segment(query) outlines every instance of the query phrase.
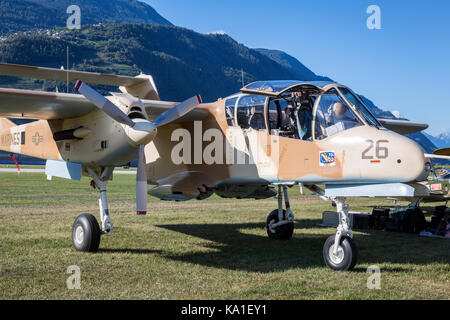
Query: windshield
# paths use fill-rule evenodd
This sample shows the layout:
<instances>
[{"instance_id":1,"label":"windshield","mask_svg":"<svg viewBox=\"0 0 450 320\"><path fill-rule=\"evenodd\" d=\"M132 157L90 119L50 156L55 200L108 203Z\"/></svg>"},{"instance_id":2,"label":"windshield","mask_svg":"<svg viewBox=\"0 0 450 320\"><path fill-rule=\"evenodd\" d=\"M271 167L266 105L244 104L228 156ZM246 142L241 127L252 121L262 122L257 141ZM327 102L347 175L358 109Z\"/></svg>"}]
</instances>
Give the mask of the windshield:
<instances>
[{"instance_id":1,"label":"windshield","mask_svg":"<svg viewBox=\"0 0 450 320\"><path fill-rule=\"evenodd\" d=\"M323 88L329 85L334 83L330 81L311 81L305 82L294 80L275 80L273 81L258 81L250 84L241 89L243 92L252 91L260 91L262 94L277 95L285 93L289 90L291 92L297 92L304 89L308 88L314 90L314 89Z\"/></svg>"},{"instance_id":2,"label":"windshield","mask_svg":"<svg viewBox=\"0 0 450 320\"><path fill-rule=\"evenodd\" d=\"M269 92L279 92L299 83L298 81L292 81L288 80L286 81L260 81L253 83L250 84L245 87L245 89L250 90L261 90Z\"/></svg>"},{"instance_id":3,"label":"windshield","mask_svg":"<svg viewBox=\"0 0 450 320\"><path fill-rule=\"evenodd\" d=\"M322 95L316 110L314 119L315 123L315 137L318 141L334 135L338 133L355 127L362 126L363 124L355 114L350 106L341 98L336 89L333 88Z\"/></svg>"},{"instance_id":4,"label":"windshield","mask_svg":"<svg viewBox=\"0 0 450 320\"><path fill-rule=\"evenodd\" d=\"M352 104L361 117L365 119L369 125L377 127L381 127L382 126L379 122L372 114L362 102L359 98L354 95L348 88L339 87L338 89L347 101L351 104Z\"/></svg>"}]
</instances>

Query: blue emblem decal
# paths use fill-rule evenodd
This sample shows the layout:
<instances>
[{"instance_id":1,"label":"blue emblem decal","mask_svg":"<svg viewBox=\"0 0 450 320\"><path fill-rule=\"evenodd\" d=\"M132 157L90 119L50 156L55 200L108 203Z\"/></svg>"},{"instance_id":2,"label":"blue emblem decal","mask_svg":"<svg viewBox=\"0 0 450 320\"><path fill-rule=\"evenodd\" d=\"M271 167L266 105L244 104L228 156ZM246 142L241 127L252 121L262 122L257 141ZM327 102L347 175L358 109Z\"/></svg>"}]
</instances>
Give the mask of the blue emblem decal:
<instances>
[{"instance_id":1,"label":"blue emblem decal","mask_svg":"<svg viewBox=\"0 0 450 320\"><path fill-rule=\"evenodd\" d=\"M333 152L320 152L320 166L323 167L335 166L336 164L336 160L335 153Z\"/></svg>"}]
</instances>

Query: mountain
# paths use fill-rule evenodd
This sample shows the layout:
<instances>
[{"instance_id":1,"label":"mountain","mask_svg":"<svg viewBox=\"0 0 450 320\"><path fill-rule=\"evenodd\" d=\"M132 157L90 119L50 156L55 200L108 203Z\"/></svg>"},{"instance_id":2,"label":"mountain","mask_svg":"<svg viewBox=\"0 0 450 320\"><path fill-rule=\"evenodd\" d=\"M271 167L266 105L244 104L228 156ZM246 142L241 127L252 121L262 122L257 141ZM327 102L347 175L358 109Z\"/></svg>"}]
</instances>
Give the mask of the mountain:
<instances>
[{"instance_id":1,"label":"mountain","mask_svg":"<svg viewBox=\"0 0 450 320\"><path fill-rule=\"evenodd\" d=\"M134 0L0 0L0 36L18 32L23 32L32 30L45 29L56 27L64 27L70 14L67 13L67 8L71 5L79 5L81 12L81 24L116 23L141 23L150 24L173 25L161 16L150 6L142 2Z\"/></svg>"},{"instance_id":2,"label":"mountain","mask_svg":"<svg viewBox=\"0 0 450 320\"><path fill-rule=\"evenodd\" d=\"M445 148L450 146L450 131L448 130L447 130L443 132L437 137L441 142L439 147L441 148Z\"/></svg>"},{"instance_id":3,"label":"mountain","mask_svg":"<svg viewBox=\"0 0 450 320\"><path fill-rule=\"evenodd\" d=\"M282 51L277 50L263 49L259 48L255 50L264 55L275 61L282 66L291 72L296 79L312 80L313 79L325 81L331 81L331 78L318 76L305 66L299 61L295 58Z\"/></svg>"},{"instance_id":4,"label":"mountain","mask_svg":"<svg viewBox=\"0 0 450 320\"><path fill-rule=\"evenodd\" d=\"M450 146L450 132L448 132L446 131L437 136L433 136L426 133L423 134L438 148L446 148Z\"/></svg>"},{"instance_id":5,"label":"mountain","mask_svg":"<svg viewBox=\"0 0 450 320\"><path fill-rule=\"evenodd\" d=\"M242 69L244 73L244 81L247 83L262 79L269 80L295 79L302 80L317 80L322 79L311 72L306 74L301 78L265 55L238 43L226 34L200 34L187 29L174 26L139 24L104 24L83 26L81 30L53 29L48 31L14 35L0 42L0 61L4 62L60 68L66 64L66 47L70 47L70 68L77 70L135 75L141 72L153 75L162 99L180 101L197 93L201 94L207 102L237 92L242 86ZM0 78L0 86L18 86L29 89L55 90L56 83L49 81L14 80L10 78ZM59 89L65 89L62 85Z\"/></svg>"}]
</instances>

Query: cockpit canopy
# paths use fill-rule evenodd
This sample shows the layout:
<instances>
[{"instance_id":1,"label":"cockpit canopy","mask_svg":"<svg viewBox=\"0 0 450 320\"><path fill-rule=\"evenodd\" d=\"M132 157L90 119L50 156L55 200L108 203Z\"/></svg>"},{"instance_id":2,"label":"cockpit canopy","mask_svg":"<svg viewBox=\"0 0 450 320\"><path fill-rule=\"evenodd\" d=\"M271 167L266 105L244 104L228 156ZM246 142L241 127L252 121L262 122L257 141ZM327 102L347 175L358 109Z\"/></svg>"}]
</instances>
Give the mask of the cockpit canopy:
<instances>
[{"instance_id":1,"label":"cockpit canopy","mask_svg":"<svg viewBox=\"0 0 450 320\"><path fill-rule=\"evenodd\" d=\"M365 125L376 127L383 127L364 104L361 98L352 92L349 88L330 81L313 81L309 82L293 81L259 81L250 84L241 89L241 93L236 94L226 98L225 107L227 122L229 126L238 126L244 129L267 130L272 134L278 134L286 137L308 141L325 139L342 131Z\"/></svg>"},{"instance_id":2,"label":"cockpit canopy","mask_svg":"<svg viewBox=\"0 0 450 320\"><path fill-rule=\"evenodd\" d=\"M303 82L292 80L279 80L277 81L259 81L249 84L241 89L241 92L246 93L255 93L272 96L278 96L287 93L295 91L301 86L304 90L309 88L319 90L321 90L327 86L335 83L328 81L317 81Z\"/></svg>"}]
</instances>

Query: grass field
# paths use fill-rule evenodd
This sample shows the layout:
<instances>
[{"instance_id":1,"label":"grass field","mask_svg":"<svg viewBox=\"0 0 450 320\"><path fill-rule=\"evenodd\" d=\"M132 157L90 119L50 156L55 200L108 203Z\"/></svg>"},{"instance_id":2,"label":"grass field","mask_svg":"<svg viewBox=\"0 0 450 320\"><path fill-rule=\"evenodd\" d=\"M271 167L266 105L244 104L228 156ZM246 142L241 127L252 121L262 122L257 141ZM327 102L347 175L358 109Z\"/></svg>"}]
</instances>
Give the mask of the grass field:
<instances>
[{"instance_id":1,"label":"grass field","mask_svg":"<svg viewBox=\"0 0 450 320\"><path fill-rule=\"evenodd\" d=\"M355 233L359 254L359 262L354 272L335 272L325 267L322 258L322 246L328 236L335 233L334 229L317 227L323 211L331 209L330 205L311 195L300 196L297 187L291 190L291 201L296 218L296 228L293 240L289 242L270 241L266 236L265 221L267 213L276 207L276 200L225 200L214 196L208 200L182 203L162 202L151 198L148 217L136 217L134 210L134 176L117 175L108 188L111 213L116 227L112 234L102 237L101 250L96 254L78 253L72 248L71 227L76 216L87 212L98 216L97 193L89 188L89 181L75 182L57 179L46 181L44 174L24 174L20 176L5 173L0 176L0 299L450 299L450 241L410 235L372 231ZM72 265L81 267L81 290L68 290L66 286L67 268ZM352 210L369 212L374 205L393 205L392 201L369 199L350 200ZM378 265L381 269L381 290L369 290L366 285L369 274L365 272L370 265Z\"/></svg>"}]
</instances>

